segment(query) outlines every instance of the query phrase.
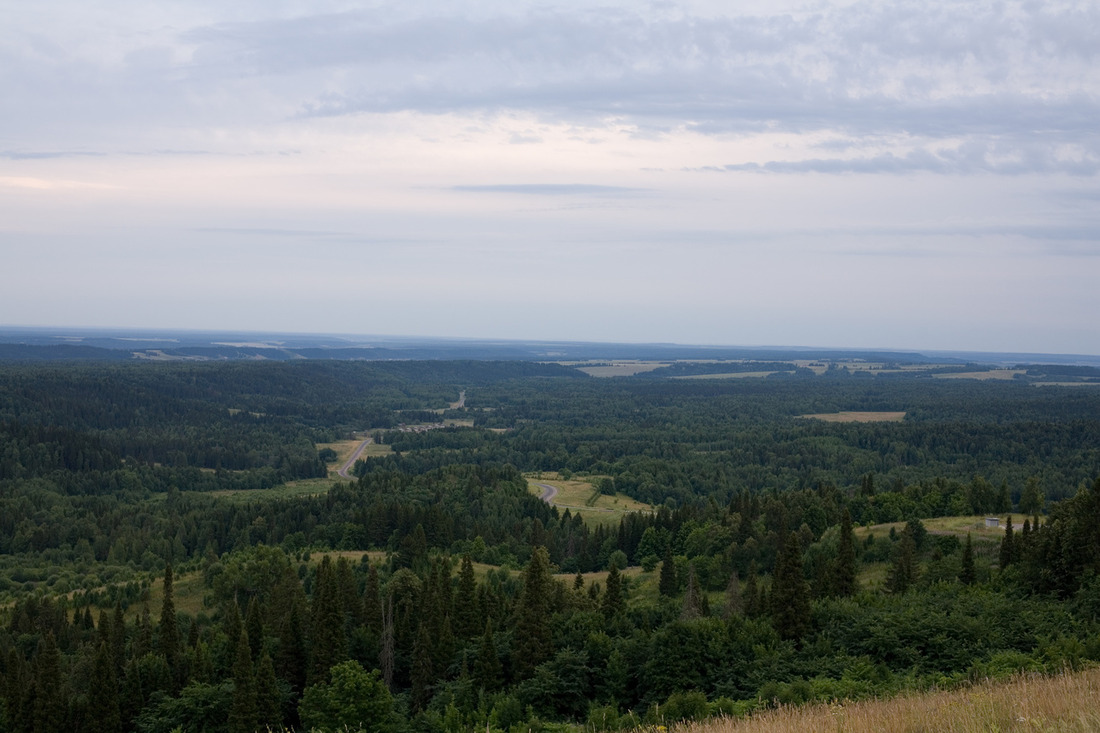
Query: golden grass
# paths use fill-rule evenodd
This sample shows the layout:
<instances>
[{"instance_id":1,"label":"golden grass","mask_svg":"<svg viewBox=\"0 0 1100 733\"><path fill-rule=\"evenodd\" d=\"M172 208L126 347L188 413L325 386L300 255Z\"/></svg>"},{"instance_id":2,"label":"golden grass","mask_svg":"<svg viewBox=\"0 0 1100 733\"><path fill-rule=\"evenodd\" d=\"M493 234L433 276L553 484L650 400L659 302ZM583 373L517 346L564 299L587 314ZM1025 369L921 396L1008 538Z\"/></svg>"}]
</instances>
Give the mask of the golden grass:
<instances>
[{"instance_id":1,"label":"golden grass","mask_svg":"<svg viewBox=\"0 0 1100 733\"><path fill-rule=\"evenodd\" d=\"M816 419L828 422L844 423L861 422L902 422L907 412L878 412L868 411L864 412L856 411L842 411L835 413L809 414L799 416L803 418Z\"/></svg>"},{"instance_id":2,"label":"golden grass","mask_svg":"<svg viewBox=\"0 0 1100 733\"><path fill-rule=\"evenodd\" d=\"M985 515L956 516L922 519L921 521L927 531L933 534L953 534L963 539L969 533L975 542L982 541L999 541L1003 538L1005 530L1005 518L1010 515L1000 514L996 515L1001 521L998 527L985 527ZM906 525L905 521L864 527L853 528L855 537L860 540L864 539L868 533L874 533L877 537L886 536L893 527L900 533ZM1011 515L1015 532L1020 531L1025 515Z\"/></svg>"},{"instance_id":3,"label":"golden grass","mask_svg":"<svg viewBox=\"0 0 1100 733\"><path fill-rule=\"evenodd\" d=\"M1027 370L1013 369L990 369L992 370L938 374L932 375L936 378L943 379L970 379L993 380L1013 380L1017 374L1025 374Z\"/></svg>"},{"instance_id":4,"label":"golden grass","mask_svg":"<svg viewBox=\"0 0 1100 733\"><path fill-rule=\"evenodd\" d=\"M1024 676L1005 682L989 682L958 690L902 695L892 699L787 707L762 712L747 718L700 722L675 727L676 733L870 733L879 731L965 733L991 732L1006 733L1043 731L1065 733L1100 731L1100 668L1052 677Z\"/></svg>"}]
</instances>

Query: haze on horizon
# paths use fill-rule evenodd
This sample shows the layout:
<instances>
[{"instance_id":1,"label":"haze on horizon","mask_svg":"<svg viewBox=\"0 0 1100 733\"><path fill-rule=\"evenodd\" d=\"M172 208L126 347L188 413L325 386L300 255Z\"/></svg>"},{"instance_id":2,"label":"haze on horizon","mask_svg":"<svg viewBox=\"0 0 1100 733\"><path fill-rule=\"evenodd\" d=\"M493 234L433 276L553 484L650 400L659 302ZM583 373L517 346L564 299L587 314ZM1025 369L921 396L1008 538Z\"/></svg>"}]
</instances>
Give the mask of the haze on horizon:
<instances>
[{"instance_id":1,"label":"haze on horizon","mask_svg":"<svg viewBox=\"0 0 1100 733\"><path fill-rule=\"evenodd\" d=\"M1100 7L1090 2L745 2L550 2L300 2L120 1L92 4L60 0L10 7L0 33L0 244L0 325L167 328L589 341L757 344L1100 354L1100 186Z\"/></svg>"}]
</instances>

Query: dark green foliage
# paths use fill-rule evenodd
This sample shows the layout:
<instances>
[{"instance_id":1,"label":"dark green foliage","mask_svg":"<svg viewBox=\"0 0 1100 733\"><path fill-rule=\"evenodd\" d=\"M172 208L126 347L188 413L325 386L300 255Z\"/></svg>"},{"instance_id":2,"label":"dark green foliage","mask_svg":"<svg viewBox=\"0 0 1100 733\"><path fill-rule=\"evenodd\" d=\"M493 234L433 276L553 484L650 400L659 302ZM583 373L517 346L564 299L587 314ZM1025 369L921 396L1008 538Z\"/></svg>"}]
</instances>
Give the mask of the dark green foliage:
<instances>
[{"instance_id":1,"label":"dark green foliage","mask_svg":"<svg viewBox=\"0 0 1100 733\"><path fill-rule=\"evenodd\" d=\"M523 679L533 674L534 668L550 657L552 650L550 630L550 615L553 610L552 601L553 585L547 550L543 547L535 547L525 570L523 588L517 604L513 650L513 667L517 679Z\"/></svg>"},{"instance_id":2,"label":"dark green foliage","mask_svg":"<svg viewBox=\"0 0 1100 733\"><path fill-rule=\"evenodd\" d=\"M346 661L333 667L329 676L331 681L312 685L306 689L299 707L299 712L303 725L320 730L333 731L348 729L370 733L388 730L391 726L392 698L382 681L378 670L367 672L356 661Z\"/></svg>"},{"instance_id":3,"label":"dark green foliage","mask_svg":"<svg viewBox=\"0 0 1100 733\"><path fill-rule=\"evenodd\" d=\"M831 576L830 591L833 596L844 597L854 595L858 590L857 574L858 570L853 530L850 512L845 508L842 513L838 539L837 552L831 567Z\"/></svg>"},{"instance_id":4,"label":"dark green foliage","mask_svg":"<svg viewBox=\"0 0 1100 733\"><path fill-rule=\"evenodd\" d=\"M622 585L622 577L616 564L613 562L609 571L603 596L601 600L601 611L608 620L612 619L623 611L624 603Z\"/></svg>"},{"instance_id":5,"label":"dark green foliage","mask_svg":"<svg viewBox=\"0 0 1100 733\"><path fill-rule=\"evenodd\" d=\"M237 639L232 670L233 688L232 705L230 709L228 733L254 733L259 723L259 712L257 706L257 689L247 631L242 629Z\"/></svg>"},{"instance_id":6,"label":"dark green foliage","mask_svg":"<svg viewBox=\"0 0 1100 733\"><path fill-rule=\"evenodd\" d=\"M971 536L968 532L963 549L959 575L959 581L965 585L973 585L976 581L976 572L974 560L974 554Z\"/></svg>"},{"instance_id":7,"label":"dark green foliage","mask_svg":"<svg viewBox=\"0 0 1100 733\"><path fill-rule=\"evenodd\" d=\"M1001 542L1000 550L998 555L999 565L1002 570L1012 564L1015 560L1017 555L1011 515L1006 518L1005 533Z\"/></svg>"},{"instance_id":8,"label":"dark green foliage","mask_svg":"<svg viewBox=\"0 0 1100 733\"><path fill-rule=\"evenodd\" d=\"M809 632L811 623L809 591L803 576L801 548L797 534L788 533L780 555L776 563L772 591L769 599L773 621L777 632L785 639L800 639Z\"/></svg>"}]
</instances>

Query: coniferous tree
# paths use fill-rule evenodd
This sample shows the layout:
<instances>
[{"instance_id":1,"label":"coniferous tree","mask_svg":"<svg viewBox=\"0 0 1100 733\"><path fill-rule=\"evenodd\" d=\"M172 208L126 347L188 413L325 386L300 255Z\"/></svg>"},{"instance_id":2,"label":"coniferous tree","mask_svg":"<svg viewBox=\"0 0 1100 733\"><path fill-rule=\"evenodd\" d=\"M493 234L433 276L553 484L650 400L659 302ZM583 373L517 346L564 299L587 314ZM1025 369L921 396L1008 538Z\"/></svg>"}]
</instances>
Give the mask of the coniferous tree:
<instances>
[{"instance_id":1,"label":"coniferous tree","mask_svg":"<svg viewBox=\"0 0 1100 733\"><path fill-rule=\"evenodd\" d=\"M853 595L858 591L857 570L857 561L852 523L849 511L846 507L842 513L838 543L837 554L832 567L831 593L839 597L848 597Z\"/></svg>"},{"instance_id":2,"label":"coniferous tree","mask_svg":"<svg viewBox=\"0 0 1100 733\"><path fill-rule=\"evenodd\" d=\"M432 642L426 623L422 621L419 626L412 653L412 661L410 703L414 712L419 712L426 708L431 698L431 687L435 679L431 655Z\"/></svg>"},{"instance_id":3,"label":"coniferous tree","mask_svg":"<svg viewBox=\"0 0 1100 733\"><path fill-rule=\"evenodd\" d=\"M247 632L243 627L236 640L232 674L234 687L229 719L229 733L254 733L258 724L258 717L255 678Z\"/></svg>"},{"instance_id":4,"label":"coniferous tree","mask_svg":"<svg viewBox=\"0 0 1100 733\"><path fill-rule=\"evenodd\" d=\"M746 616L753 618L757 617L762 613L763 607L760 597L755 561L750 561L749 570L746 578L743 596Z\"/></svg>"},{"instance_id":5,"label":"coniferous tree","mask_svg":"<svg viewBox=\"0 0 1100 733\"><path fill-rule=\"evenodd\" d=\"M680 620L691 620L701 617L703 614L701 598L701 591L698 585L693 564L689 564L687 582L680 615Z\"/></svg>"},{"instance_id":6,"label":"coniferous tree","mask_svg":"<svg viewBox=\"0 0 1100 733\"><path fill-rule=\"evenodd\" d=\"M517 604L514 643L514 666L517 679L525 679L533 672L534 668L550 657L552 653L550 618L551 609L552 579L548 552L545 547L539 546L534 549L524 573L524 585Z\"/></svg>"},{"instance_id":7,"label":"coniferous tree","mask_svg":"<svg viewBox=\"0 0 1100 733\"><path fill-rule=\"evenodd\" d=\"M457 591L454 600L455 612L454 633L460 639L471 639L478 634L483 623L478 603L476 579L470 554L465 554L462 559L459 574Z\"/></svg>"},{"instance_id":8,"label":"coniferous tree","mask_svg":"<svg viewBox=\"0 0 1100 733\"><path fill-rule=\"evenodd\" d=\"M119 689L111 652L106 641L101 641L97 646L88 692L88 719L97 733L121 733L122 725L119 701Z\"/></svg>"},{"instance_id":9,"label":"coniferous tree","mask_svg":"<svg viewBox=\"0 0 1100 733\"><path fill-rule=\"evenodd\" d=\"M1002 539L999 554L999 565L1001 569L1008 567L1015 560L1016 552L1011 515L1007 515L1005 533Z\"/></svg>"},{"instance_id":10,"label":"coniferous tree","mask_svg":"<svg viewBox=\"0 0 1100 733\"><path fill-rule=\"evenodd\" d=\"M624 603L622 592L622 578L616 563L612 563L608 575L606 588L601 603L601 611L605 618L610 620L623 611Z\"/></svg>"},{"instance_id":11,"label":"coniferous tree","mask_svg":"<svg viewBox=\"0 0 1100 733\"><path fill-rule=\"evenodd\" d=\"M283 696L279 686L273 661L265 649L261 654L257 664L255 674L256 702L258 729L265 731L276 731L283 725Z\"/></svg>"},{"instance_id":12,"label":"coniferous tree","mask_svg":"<svg viewBox=\"0 0 1100 733\"><path fill-rule=\"evenodd\" d=\"M725 600L723 610L723 617L727 619L732 617L741 615L744 611L743 601L741 593L739 578L736 569L732 573L725 592Z\"/></svg>"},{"instance_id":13,"label":"coniferous tree","mask_svg":"<svg viewBox=\"0 0 1100 733\"><path fill-rule=\"evenodd\" d=\"M64 733L66 726L67 701L63 691L62 658L52 631L48 631L39 642L34 663L33 696L32 712L34 733Z\"/></svg>"},{"instance_id":14,"label":"coniferous tree","mask_svg":"<svg viewBox=\"0 0 1100 733\"><path fill-rule=\"evenodd\" d=\"M474 667L474 679L479 686L488 692L492 692L499 688L502 683L502 666L495 645L491 621L487 621L480 643Z\"/></svg>"},{"instance_id":15,"label":"coniferous tree","mask_svg":"<svg viewBox=\"0 0 1100 733\"><path fill-rule=\"evenodd\" d=\"M967 537L963 550L959 576L959 581L966 585L972 585L976 580L976 575L971 535L968 532Z\"/></svg>"},{"instance_id":16,"label":"coniferous tree","mask_svg":"<svg viewBox=\"0 0 1100 733\"><path fill-rule=\"evenodd\" d=\"M382 632L382 601L379 578L377 568L372 565L369 570L363 599L364 615L364 625L367 630L380 637Z\"/></svg>"},{"instance_id":17,"label":"coniferous tree","mask_svg":"<svg viewBox=\"0 0 1100 733\"><path fill-rule=\"evenodd\" d=\"M669 546L666 550L663 557L659 579L659 592L661 596L670 597L675 597L678 593L679 585L674 561Z\"/></svg>"},{"instance_id":18,"label":"coniferous tree","mask_svg":"<svg viewBox=\"0 0 1100 733\"><path fill-rule=\"evenodd\" d=\"M307 676L307 686L327 681L331 667L344 660L346 656L346 644L344 632L344 618L340 605L335 573L330 557L326 555L319 566L314 584L314 594L311 612L309 656L310 660Z\"/></svg>"},{"instance_id":19,"label":"coniferous tree","mask_svg":"<svg viewBox=\"0 0 1100 733\"><path fill-rule=\"evenodd\" d=\"M253 664L257 662L264 644L264 627L258 600L254 595L249 601L247 608L244 627L247 633Z\"/></svg>"},{"instance_id":20,"label":"coniferous tree","mask_svg":"<svg viewBox=\"0 0 1100 733\"><path fill-rule=\"evenodd\" d=\"M899 534L899 538L895 547L891 566L887 573L886 588L895 593L903 593L915 583L917 576L916 553L916 544L912 532L907 528Z\"/></svg>"},{"instance_id":21,"label":"coniferous tree","mask_svg":"<svg viewBox=\"0 0 1100 733\"><path fill-rule=\"evenodd\" d=\"M810 606L809 591L803 575L801 549L801 544L796 533L788 531L786 540L776 564L770 601L770 606L774 625L780 636L786 639L799 639L810 630Z\"/></svg>"},{"instance_id":22,"label":"coniferous tree","mask_svg":"<svg viewBox=\"0 0 1100 733\"><path fill-rule=\"evenodd\" d=\"M165 569L163 584L163 595L158 636L159 652L164 656L177 688L182 682L180 659L180 637L174 603L173 574L172 567L169 563Z\"/></svg>"}]
</instances>

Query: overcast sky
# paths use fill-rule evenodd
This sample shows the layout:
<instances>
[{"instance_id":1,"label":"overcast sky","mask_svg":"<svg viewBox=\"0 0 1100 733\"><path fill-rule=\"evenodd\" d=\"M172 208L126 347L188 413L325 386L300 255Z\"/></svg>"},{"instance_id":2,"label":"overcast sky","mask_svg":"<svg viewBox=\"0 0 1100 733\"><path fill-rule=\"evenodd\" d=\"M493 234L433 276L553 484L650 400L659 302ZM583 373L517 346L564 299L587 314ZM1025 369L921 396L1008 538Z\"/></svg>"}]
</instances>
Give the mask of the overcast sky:
<instances>
[{"instance_id":1,"label":"overcast sky","mask_svg":"<svg viewBox=\"0 0 1100 733\"><path fill-rule=\"evenodd\" d=\"M218 329L512 338L1100 353L1100 4L1091 1L747 2L437 2L47 0L7 5L0 35L0 324Z\"/></svg>"}]
</instances>

